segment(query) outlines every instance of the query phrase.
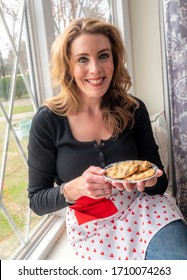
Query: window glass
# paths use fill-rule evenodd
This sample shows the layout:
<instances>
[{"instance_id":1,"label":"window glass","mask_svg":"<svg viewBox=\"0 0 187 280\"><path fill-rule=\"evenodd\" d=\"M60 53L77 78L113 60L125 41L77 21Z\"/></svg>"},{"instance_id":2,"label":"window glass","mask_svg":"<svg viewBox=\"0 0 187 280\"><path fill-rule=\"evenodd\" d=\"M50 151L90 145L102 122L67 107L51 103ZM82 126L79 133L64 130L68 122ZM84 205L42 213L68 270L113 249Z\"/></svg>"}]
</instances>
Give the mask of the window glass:
<instances>
[{"instance_id":1,"label":"window glass","mask_svg":"<svg viewBox=\"0 0 187 280\"><path fill-rule=\"evenodd\" d=\"M25 0L1 0L0 3L0 92L0 207L0 259L8 259L22 246L27 242L30 233L30 229L34 227L41 218L30 215L27 191L28 180L27 175L27 150L28 136L32 117L37 108L36 104L32 74L29 47L25 17Z\"/></svg>"},{"instance_id":2,"label":"window glass","mask_svg":"<svg viewBox=\"0 0 187 280\"><path fill-rule=\"evenodd\" d=\"M61 0L51 0L55 25L56 35L57 35L62 32L63 32L64 29L73 19L83 17L89 17L100 18L105 20L111 22L111 5L110 0L71 0L67 1Z\"/></svg>"}]
</instances>

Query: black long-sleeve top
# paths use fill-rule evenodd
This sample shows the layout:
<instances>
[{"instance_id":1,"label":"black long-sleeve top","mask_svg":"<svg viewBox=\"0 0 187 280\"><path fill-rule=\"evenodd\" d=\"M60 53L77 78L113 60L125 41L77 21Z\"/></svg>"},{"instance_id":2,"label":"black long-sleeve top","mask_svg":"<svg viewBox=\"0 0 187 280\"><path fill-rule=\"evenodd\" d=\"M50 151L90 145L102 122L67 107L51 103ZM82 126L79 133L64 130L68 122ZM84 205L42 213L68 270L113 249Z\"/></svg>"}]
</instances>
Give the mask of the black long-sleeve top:
<instances>
[{"instance_id":1,"label":"black long-sleeve top","mask_svg":"<svg viewBox=\"0 0 187 280\"><path fill-rule=\"evenodd\" d=\"M154 139L148 112L143 102L138 99L140 105L135 114L135 124L132 129L128 128L124 130L122 134L116 139L111 138L107 140L101 140L100 145L95 141L83 142L77 141L73 136L68 121L67 117L60 116L55 114L47 106L42 106L35 115L32 122L29 139L28 150L29 184L28 189L31 209L37 214L41 215L53 212L63 208L68 205L60 191L58 186L54 186L55 181L58 184L69 181L79 176L90 166L99 166L102 168L111 163L123 160L131 160L136 159L143 160L147 160L155 164L163 171L163 167L159 155L157 146ZM165 173L158 179L156 186L145 188L145 192L152 195L157 194L163 194L167 187L168 182Z\"/></svg>"}]
</instances>

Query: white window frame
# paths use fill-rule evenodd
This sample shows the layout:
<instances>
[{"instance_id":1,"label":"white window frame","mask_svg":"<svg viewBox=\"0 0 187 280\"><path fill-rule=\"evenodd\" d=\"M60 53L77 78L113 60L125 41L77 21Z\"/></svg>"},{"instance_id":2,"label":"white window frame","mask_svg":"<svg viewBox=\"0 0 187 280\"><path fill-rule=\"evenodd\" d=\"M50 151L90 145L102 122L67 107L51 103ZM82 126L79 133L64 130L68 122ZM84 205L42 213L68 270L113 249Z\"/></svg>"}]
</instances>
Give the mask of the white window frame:
<instances>
[{"instance_id":1,"label":"white window frame","mask_svg":"<svg viewBox=\"0 0 187 280\"><path fill-rule=\"evenodd\" d=\"M39 105L42 105L43 101L47 98L53 96L53 91L50 84L49 64L49 60L50 52L51 45L55 38L54 22L51 10L48 8L52 5L50 0L27 0L27 14L28 26L30 37L31 51L33 55L34 74L35 76L38 95Z\"/></svg>"},{"instance_id":2,"label":"white window frame","mask_svg":"<svg viewBox=\"0 0 187 280\"><path fill-rule=\"evenodd\" d=\"M125 47L127 52L127 68L129 72L131 78L132 84L133 85L134 83L133 67L132 54L131 34L130 22L129 11L129 0L112 0L113 22L120 30L123 37L125 43ZM134 90L132 85L131 92L133 95L134 91Z\"/></svg>"}]
</instances>

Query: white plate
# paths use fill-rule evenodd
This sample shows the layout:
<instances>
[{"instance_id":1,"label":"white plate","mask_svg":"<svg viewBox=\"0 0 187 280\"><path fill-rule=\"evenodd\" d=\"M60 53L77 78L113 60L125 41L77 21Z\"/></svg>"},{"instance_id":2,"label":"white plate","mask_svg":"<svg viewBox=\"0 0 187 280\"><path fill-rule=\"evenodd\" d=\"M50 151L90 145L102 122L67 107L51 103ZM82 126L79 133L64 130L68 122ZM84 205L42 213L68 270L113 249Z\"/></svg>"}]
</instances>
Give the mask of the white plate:
<instances>
[{"instance_id":1,"label":"white plate","mask_svg":"<svg viewBox=\"0 0 187 280\"><path fill-rule=\"evenodd\" d=\"M138 182L145 181L154 177L155 177L158 171L158 167L154 164L152 164L152 168L155 170L155 174L152 175L152 176L139 180L131 180L119 179L115 179L111 177L104 175L105 179L110 182L114 182L121 183L125 182L134 183ZM131 160L127 160L125 161L121 161L114 163L110 164L103 169L105 170L109 168L116 164L118 164L124 162L133 161ZM139 161L138 159L137 161Z\"/></svg>"}]
</instances>

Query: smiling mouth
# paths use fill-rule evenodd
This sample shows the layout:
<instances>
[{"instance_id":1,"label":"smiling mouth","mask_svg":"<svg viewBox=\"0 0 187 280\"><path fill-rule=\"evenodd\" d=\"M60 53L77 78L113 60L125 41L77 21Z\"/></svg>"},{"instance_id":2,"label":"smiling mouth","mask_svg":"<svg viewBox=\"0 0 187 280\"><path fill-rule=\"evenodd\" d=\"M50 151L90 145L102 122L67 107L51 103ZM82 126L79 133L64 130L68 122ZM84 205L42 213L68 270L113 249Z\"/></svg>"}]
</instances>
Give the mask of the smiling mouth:
<instances>
[{"instance_id":1,"label":"smiling mouth","mask_svg":"<svg viewBox=\"0 0 187 280\"><path fill-rule=\"evenodd\" d=\"M98 85L102 84L105 78L106 77L101 77L103 78L95 79L87 79L87 82L90 84L94 85Z\"/></svg>"}]
</instances>

